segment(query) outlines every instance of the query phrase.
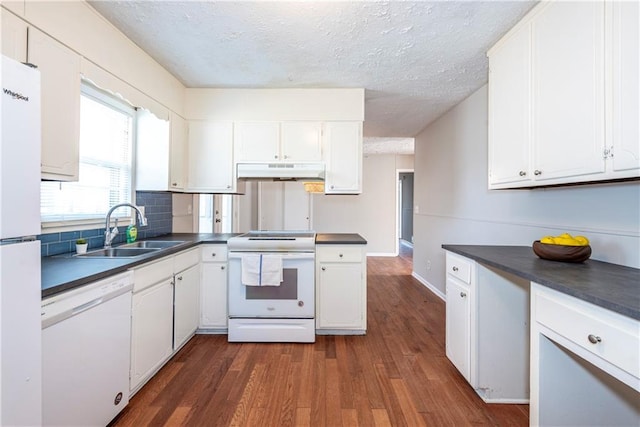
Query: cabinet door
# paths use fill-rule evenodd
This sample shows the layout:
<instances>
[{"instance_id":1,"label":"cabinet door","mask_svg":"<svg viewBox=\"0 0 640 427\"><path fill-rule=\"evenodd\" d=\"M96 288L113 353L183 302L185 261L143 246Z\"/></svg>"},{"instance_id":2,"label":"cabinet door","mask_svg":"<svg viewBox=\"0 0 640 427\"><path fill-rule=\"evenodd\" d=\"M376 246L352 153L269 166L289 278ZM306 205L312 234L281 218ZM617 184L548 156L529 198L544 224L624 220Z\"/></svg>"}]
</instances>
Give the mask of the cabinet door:
<instances>
[{"instance_id":1,"label":"cabinet door","mask_svg":"<svg viewBox=\"0 0 640 427\"><path fill-rule=\"evenodd\" d=\"M182 346L193 334L196 330L198 326L200 309L199 303L200 281L199 266L195 265L184 271L176 274L174 278L175 286L174 293L174 340L173 349L175 350Z\"/></svg>"},{"instance_id":2,"label":"cabinet door","mask_svg":"<svg viewBox=\"0 0 640 427\"><path fill-rule=\"evenodd\" d=\"M188 148L189 156L188 185L189 191L214 192L235 192L233 157L233 127L232 122L190 121L189 126Z\"/></svg>"},{"instance_id":3,"label":"cabinet door","mask_svg":"<svg viewBox=\"0 0 640 427\"><path fill-rule=\"evenodd\" d=\"M133 295L132 304L132 331L130 389L134 390L148 378L171 356L173 349L173 289L172 280L169 279Z\"/></svg>"},{"instance_id":4,"label":"cabinet door","mask_svg":"<svg viewBox=\"0 0 640 427\"><path fill-rule=\"evenodd\" d=\"M236 162L267 162L282 161L279 148L280 140L280 127L279 122L239 122L234 124L234 145Z\"/></svg>"},{"instance_id":5,"label":"cabinet door","mask_svg":"<svg viewBox=\"0 0 640 427\"><path fill-rule=\"evenodd\" d=\"M551 2L532 21L533 52L534 122L533 131L535 152L534 157L534 179L543 180L602 173L606 165L603 157L604 145L604 2Z\"/></svg>"},{"instance_id":6,"label":"cabinet door","mask_svg":"<svg viewBox=\"0 0 640 427\"><path fill-rule=\"evenodd\" d=\"M186 181L187 138L187 128L186 121L181 117L172 112L171 118L170 171L169 189L174 190L184 190Z\"/></svg>"},{"instance_id":7,"label":"cabinet door","mask_svg":"<svg viewBox=\"0 0 640 427\"><path fill-rule=\"evenodd\" d=\"M303 162L322 161L321 122L281 122L281 148L282 160L287 161L296 161Z\"/></svg>"},{"instance_id":8,"label":"cabinet door","mask_svg":"<svg viewBox=\"0 0 640 427\"><path fill-rule=\"evenodd\" d=\"M366 329L364 311L366 306L362 287L363 280L362 276L363 272L361 263L321 263L317 288L317 314L316 325L318 329Z\"/></svg>"},{"instance_id":9,"label":"cabinet door","mask_svg":"<svg viewBox=\"0 0 640 427\"><path fill-rule=\"evenodd\" d=\"M170 130L168 121L160 119L149 111L139 109L136 114L137 123L136 128L137 133L136 137L136 180L135 184L138 191L167 191L168 189L170 159L169 158Z\"/></svg>"},{"instance_id":10,"label":"cabinet door","mask_svg":"<svg viewBox=\"0 0 640 427\"><path fill-rule=\"evenodd\" d=\"M613 145L612 158L614 171L631 171L640 169L640 119L640 104L639 100L640 94L640 31L640 4L636 2L612 2L613 19L612 50L612 131Z\"/></svg>"},{"instance_id":11,"label":"cabinet door","mask_svg":"<svg viewBox=\"0 0 640 427\"><path fill-rule=\"evenodd\" d=\"M80 100L80 56L55 40L33 28L29 28L28 47L28 61L36 65L41 72L42 144L42 168L42 178L60 181L78 181L79 159Z\"/></svg>"},{"instance_id":12,"label":"cabinet door","mask_svg":"<svg viewBox=\"0 0 640 427\"><path fill-rule=\"evenodd\" d=\"M227 270L226 263L216 262L212 263L202 263L201 292L201 307L200 328L206 328L226 329L228 316L227 303Z\"/></svg>"},{"instance_id":13,"label":"cabinet door","mask_svg":"<svg viewBox=\"0 0 640 427\"><path fill-rule=\"evenodd\" d=\"M357 194L362 192L362 122L327 122L324 127L323 138L323 145L326 151L326 165L325 194Z\"/></svg>"},{"instance_id":14,"label":"cabinet door","mask_svg":"<svg viewBox=\"0 0 640 427\"><path fill-rule=\"evenodd\" d=\"M470 318L469 287L458 282L454 279L447 277L446 284L446 355L467 380L470 381Z\"/></svg>"},{"instance_id":15,"label":"cabinet door","mask_svg":"<svg viewBox=\"0 0 640 427\"><path fill-rule=\"evenodd\" d=\"M27 62L27 38L28 26L26 22L18 18L5 10L0 8L1 19L2 21L1 32L2 54L19 62Z\"/></svg>"},{"instance_id":16,"label":"cabinet door","mask_svg":"<svg viewBox=\"0 0 640 427\"><path fill-rule=\"evenodd\" d=\"M489 185L530 181L529 165L530 155L530 109L531 101L530 86L531 64L530 57L531 47L530 25L526 25L508 38L490 52L489 93Z\"/></svg>"}]
</instances>

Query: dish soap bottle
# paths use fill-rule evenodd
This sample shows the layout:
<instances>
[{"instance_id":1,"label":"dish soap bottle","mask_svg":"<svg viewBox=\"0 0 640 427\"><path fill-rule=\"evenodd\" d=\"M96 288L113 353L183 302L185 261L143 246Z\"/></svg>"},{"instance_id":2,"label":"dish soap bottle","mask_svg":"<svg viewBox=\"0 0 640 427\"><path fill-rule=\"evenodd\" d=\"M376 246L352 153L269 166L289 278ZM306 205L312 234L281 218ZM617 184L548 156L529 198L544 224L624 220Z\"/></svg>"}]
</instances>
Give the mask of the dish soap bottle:
<instances>
[{"instance_id":1,"label":"dish soap bottle","mask_svg":"<svg viewBox=\"0 0 640 427\"><path fill-rule=\"evenodd\" d=\"M131 224L127 227L126 232L126 239L127 243L132 243L136 241L137 237L137 228L135 224L135 216L132 220Z\"/></svg>"}]
</instances>

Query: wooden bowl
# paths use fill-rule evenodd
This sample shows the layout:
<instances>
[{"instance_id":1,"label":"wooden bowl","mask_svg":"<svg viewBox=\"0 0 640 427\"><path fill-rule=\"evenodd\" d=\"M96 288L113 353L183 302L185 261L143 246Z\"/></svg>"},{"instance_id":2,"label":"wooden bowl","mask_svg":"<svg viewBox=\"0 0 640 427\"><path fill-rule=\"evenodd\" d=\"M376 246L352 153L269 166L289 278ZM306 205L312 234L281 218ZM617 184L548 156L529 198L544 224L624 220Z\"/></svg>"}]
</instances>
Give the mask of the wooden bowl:
<instances>
[{"instance_id":1,"label":"wooden bowl","mask_svg":"<svg viewBox=\"0 0 640 427\"><path fill-rule=\"evenodd\" d=\"M592 252L590 245L584 246L571 246L548 244L542 243L539 241L534 241L532 247L534 253L539 257L543 259L555 261L578 263L589 259Z\"/></svg>"}]
</instances>

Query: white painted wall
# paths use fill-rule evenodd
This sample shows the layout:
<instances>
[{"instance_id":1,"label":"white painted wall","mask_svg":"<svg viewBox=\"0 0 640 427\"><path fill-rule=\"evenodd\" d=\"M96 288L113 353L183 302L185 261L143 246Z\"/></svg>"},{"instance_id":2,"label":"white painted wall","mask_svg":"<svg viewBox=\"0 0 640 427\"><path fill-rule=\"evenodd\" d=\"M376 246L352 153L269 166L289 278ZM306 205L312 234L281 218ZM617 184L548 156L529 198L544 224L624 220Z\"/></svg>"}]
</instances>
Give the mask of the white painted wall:
<instances>
[{"instance_id":1,"label":"white painted wall","mask_svg":"<svg viewBox=\"0 0 640 427\"><path fill-rule=\"evenodd\" d=\"M363 192L359 195L331 195L313 194L313 227L316 232L337 233L357 233L363 236L368 242L367 253L371 255L397 255L396 239L397 189L397 169L413 169L413 156L386 154L377 154L364 156L363 163Z\"/></svg>"},{"instance_id":2,"label":"white painted wall","mask_svg":"<svg viewBox=\"0 0 640 427\"><path fill-rule=\"evenodd\" d=\"M487 88L484 86L421 132L416 138L415 151L415 187L414 204L418 206L420 212L414 215L414 273L444 294L445 284L444 253L441 244L529 245L543 235L566 233L586 235L591 241L594 259L640 268L640 182L617 183L530 190L487 190ZM431 268L427 270L427 261L431 261Z\"/></svg>"}]
</instances>

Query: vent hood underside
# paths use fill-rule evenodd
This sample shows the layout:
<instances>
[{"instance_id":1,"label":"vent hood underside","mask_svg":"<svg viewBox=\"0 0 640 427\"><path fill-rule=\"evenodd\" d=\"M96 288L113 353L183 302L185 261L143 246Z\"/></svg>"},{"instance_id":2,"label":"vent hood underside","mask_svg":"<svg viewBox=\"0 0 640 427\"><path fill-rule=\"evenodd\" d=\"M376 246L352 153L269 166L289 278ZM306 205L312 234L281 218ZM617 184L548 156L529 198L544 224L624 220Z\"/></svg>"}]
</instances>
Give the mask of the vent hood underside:
<instances>
[{"instance_id":1,"label":"vent hood underside","mask_svg":"<svg viewBox=\"0 0 640 427\"><path fill-rule=\"evenodd\" d=\"M318 181L324 181L325 175L325 167L324 163L237 163L237 175L238 179L249 180L295 180Z\"/></svg>"}]
</instances>

